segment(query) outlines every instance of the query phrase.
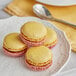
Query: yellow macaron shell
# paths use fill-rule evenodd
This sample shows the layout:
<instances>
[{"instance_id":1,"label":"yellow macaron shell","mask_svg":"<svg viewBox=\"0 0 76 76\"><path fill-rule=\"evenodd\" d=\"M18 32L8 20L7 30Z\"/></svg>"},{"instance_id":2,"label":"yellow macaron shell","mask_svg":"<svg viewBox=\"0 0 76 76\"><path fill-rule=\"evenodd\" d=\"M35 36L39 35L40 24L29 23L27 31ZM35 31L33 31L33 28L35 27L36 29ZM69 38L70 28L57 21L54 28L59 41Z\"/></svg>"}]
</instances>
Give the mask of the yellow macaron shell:
<instances>
[{"instance_id":1,"label":"yellow macaron shell","mask_svg":"<svg viewBox=\"0 0 76 76\"><path fill-rule=\"evenodd\" d=\"M45 26L41 23L35 22L31 21L33 22L28 22L23 25L21 29L22 34L23 34L29 39L31 39L31 41L36 41L34 40L38 41L42 40L46 35L47 34L47 30Z\"/></svg>"},{"instance_id":2,"label":"yellow macaron shell","mask_svg":"<svg viewBox=\"0 0 76 76\"><path fill-rule=\"evenodd\" d=\"M47 32L46 39L44 43L45 46L55 43L56 43L57 39L57 35L55 31L49 27L45 27L47 28Z\"/></svg>"},{"instance_id":3,"label":"yellow macaron shell","mask_svg":"<svg viewBox=\"0 0 76 76\"><path fill-rule=\"evenodd\" d=\"M52 58L52 54L49 48L48 48L44 46L39 46L37 47L33 47L29 48L25 55L27 60L33 62L31 63L35 63L37 65L41 63L43 63L47 62L48 63L50 59L51 62Z\"/></svg>"},{"instance_id":4,"label":"yellow macaron shell","mask_svg":"<svg viewBox=\"0 0 76 76\"><path fill-rule=\"evenodd\" d=\"M5 36L3 44L3 47L10 51L15 52L17 52L25 49L26 47L26 46L21 40L19 37L19 33L12 33L8 34L7 36Z\"/></svg>"}]
</instances>

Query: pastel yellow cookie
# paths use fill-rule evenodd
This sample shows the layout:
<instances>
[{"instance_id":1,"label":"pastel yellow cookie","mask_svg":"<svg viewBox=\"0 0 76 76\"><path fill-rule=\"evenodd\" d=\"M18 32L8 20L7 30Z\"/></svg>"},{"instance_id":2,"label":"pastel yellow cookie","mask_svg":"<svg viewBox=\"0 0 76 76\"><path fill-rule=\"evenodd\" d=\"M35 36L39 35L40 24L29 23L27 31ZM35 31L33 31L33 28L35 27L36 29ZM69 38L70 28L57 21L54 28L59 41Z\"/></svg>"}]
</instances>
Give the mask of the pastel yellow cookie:
<instances>
[{"instance_id":1,"label":"pastel yellow cookie","mask_svg":"<svg viewBox=\"0 0 76 76\"><path fill-rule=\"evenodd\" d=\"M57 35L55 31L49 27L46 27L47 31L46 39L44 43L44 45L50 47L54 46L57 42Z\"/></svg>"},{"instance_id":2,"label":"pastel yellow cookie","mask_svg":"<svg viewBox=\"0 0 76 76\"><path fill-rule=\"evenodd\" d=\"M52 53L50 49L44 46L36 46L38 47L33 47L29 48L25 55L25 57L28 62L29 63L35 66L41 66L46 65L50 63L51 63L52 59Z\"/></svg>"},{"instance_id":3,"label":"pastel yellow cookie","mask_svg":"<svg viewBox=\"0 0 76 76\"><path fill-rule=\"evenodd\" d=\"M19 33L11 33L6 36L5 37L3 43L3 47L8 50L12 52L18 52L23 50L27 48L26 44L23 43L19 37Z\"/></svg>"},{"instance_id":4,"label":"pastel yellow cookie","mask_svg":"<svg viewBox=\"0 0 76 76\"><path fill-rule=\"evenodd\" d=\"M41 23L36 22L32 21L30 22L28 22L24 24L21 28L21 33L25 39L32 41L40 41L44 39L47 33L47 30L45 26Z\"/></svg>"}]
</instances>

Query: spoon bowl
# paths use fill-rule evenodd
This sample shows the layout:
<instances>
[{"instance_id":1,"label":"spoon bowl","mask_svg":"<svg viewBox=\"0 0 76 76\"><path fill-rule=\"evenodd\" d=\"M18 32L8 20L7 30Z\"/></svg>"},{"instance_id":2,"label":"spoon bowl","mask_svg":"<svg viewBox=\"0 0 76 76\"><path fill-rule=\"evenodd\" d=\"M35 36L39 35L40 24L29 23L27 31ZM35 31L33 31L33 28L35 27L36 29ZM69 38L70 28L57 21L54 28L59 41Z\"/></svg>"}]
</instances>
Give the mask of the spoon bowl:
<instances>
[{"instance_id":1,"label":"spoon bowl","mask_svg":"<svg viewBox=\"0 0 76 76\"><path fill-rule=\"evenodd\" d=\"M35 4L33 7L33 12L38 16L43 19L46 19L51 18L52 20L52 15L47 8L40 4Z\"/></svg>"},{"instance_id":2,"label":"spoon bowl","mask_svg":"<svg viewBox=\"0 0 76 76\"><path fill-rule=\"evenodd\" d=\"M40 4L35 4L33 7L33 12L38 16L43 19L45 19L58 22L69 25L75 27L76 27L76 24L71 24L73 23L67 22L65 21L60 19L54 18L49 10L44 6Z\"/></svg>"}]
</instances>

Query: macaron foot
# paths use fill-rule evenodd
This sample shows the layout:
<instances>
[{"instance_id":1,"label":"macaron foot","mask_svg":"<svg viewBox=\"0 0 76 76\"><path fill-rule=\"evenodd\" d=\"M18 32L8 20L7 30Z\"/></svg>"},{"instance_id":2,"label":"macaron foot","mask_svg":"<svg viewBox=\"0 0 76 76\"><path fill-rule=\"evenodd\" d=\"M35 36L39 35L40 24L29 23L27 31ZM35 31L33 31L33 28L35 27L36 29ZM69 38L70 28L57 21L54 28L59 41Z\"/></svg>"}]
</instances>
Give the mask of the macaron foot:
<instances>
[{"instance_id":1,"label":"macaron foot","mask_svg":"<svg viewBox=\"0 0 76 76\"><path fill-rule=\"evenodd\" d=\"M24 37L20 34L19 36L24 43L28 45L28 47L37 46L38 46L42 45L45 41L45 39L41 40L43 41L36 42L32 42L23 38Z\"/></svg>"},{"instance_id":2,"label":"macaron foot","mask_svg":"<svg viewBox=\"0 0 76 76\"><path fill-rule=\"evenodd\" d=\"M27 49L24 50L19 52L11 52L4 48L3 49L4 53L9 56L14 57L18 57L23 56L26 52Z\"/></svg>"},{"instance_id":3,"label":"macaron foot","mask_svg":"<svg viewBox=\"0 0 76 76\"><path fill-rule=\"evenodd\" d=\"M44 66L40 66L39 68L39 66L35 66L30 64L26 61L25 62L26 66L30 69L34 71L43 71L47 69L52 65L52 60L51 63L48 64Z\"/></svg>"}]
</instances>

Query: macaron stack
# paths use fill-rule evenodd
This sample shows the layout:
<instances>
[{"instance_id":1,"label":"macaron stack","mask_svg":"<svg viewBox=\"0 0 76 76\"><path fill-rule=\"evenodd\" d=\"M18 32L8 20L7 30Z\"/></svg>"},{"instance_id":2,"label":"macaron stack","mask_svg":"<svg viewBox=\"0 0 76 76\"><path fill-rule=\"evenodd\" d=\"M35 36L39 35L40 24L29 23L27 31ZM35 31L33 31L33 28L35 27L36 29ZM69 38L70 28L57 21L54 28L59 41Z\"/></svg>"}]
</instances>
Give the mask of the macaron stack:
<instances>
[{"instance_id":1,"label":"macaron stack","mask_svg":"<svg viewBox=\"0 0 76 76\"><path fill-rule=\"evenodd\" d=\"M21 27L20 32L21 33L11 33L6 36L5 37L3 43L3 47L4 53L10 56L16 57L23 56L25 53L25 63L27 66L28 67L33 70L37 71L41 71L46 69L50 67L52 64L52 59L53 61L52 56L53 56L52 53L51 48L55 46L57 42L57 35L55 31L49 27L45 27L42 23L34 22L35 21L31 21L26 23Z\"/></svg>"}]
</instances>

